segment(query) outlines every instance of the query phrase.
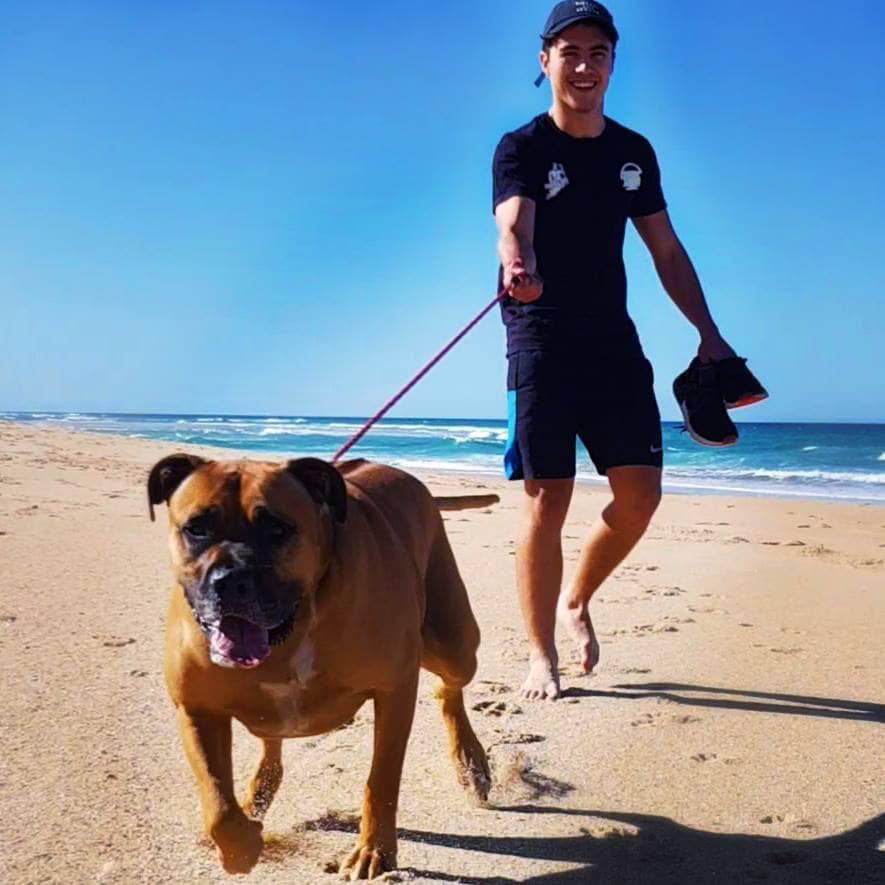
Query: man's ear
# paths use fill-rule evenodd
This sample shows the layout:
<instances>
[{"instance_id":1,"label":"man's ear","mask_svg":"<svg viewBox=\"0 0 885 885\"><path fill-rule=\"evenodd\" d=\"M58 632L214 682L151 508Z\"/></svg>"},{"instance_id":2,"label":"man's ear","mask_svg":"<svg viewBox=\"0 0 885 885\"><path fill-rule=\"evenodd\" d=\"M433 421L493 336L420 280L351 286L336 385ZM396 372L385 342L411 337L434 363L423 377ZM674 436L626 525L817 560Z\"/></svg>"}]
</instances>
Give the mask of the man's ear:
<instances>
[{"instance_id":1,"label":"man's ear","mask_svg":"<svg viewBox=\"0 0 885 885\"><path fill-rule=\"evenodd\" d=\"M149 475L147 485L150 519L155 521L154 506L168 501L171 496L185 478L202 465L208 462L197 456L179 453L164 458L155 464Z\"/></svg>"},{"instance_id":2,"label":"man's ear","mask_svg":"<svg viewBox=\"0 0 885 885\"><path fill-rule=\"evenodd\" d=\"M344 480L336 468L328 462L316 458L307 457L289 461L284 469L302 484L317 503L327 505L337 523L344 523L347 513L347 495Z\"/></svg>"}]
</instances>

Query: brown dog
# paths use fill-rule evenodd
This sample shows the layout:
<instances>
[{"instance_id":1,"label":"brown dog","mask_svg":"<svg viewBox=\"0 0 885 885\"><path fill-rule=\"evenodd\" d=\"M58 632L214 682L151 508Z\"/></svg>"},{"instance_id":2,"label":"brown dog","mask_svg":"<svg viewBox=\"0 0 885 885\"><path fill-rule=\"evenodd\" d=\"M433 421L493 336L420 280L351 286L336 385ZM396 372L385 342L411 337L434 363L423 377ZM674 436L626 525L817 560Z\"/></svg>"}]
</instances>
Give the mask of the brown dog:
<instances>
[{"instance_id":1,"label":"brown dog","mask_svg":"<svg viewBox=\"0 0 885 885\"><path fill-rule=\"evenodd\" d=\"M158 461L148 479L149 505L168 503L171 551L176 582L167 619L165 655L166 685L176 708L184 750L197 782L205 825L227 873L248 873L262 851L261 820L282 780L281 739L314 735L345 725L368 698L374 701L374 754L365 792L359 838L342 865L351 878L372 878L396 866L396 812L403 761L414 712L420 666L440 676L437 692L458 780L482 800L488 793L490 778L486 755L468 720L461 690L474 676L479 634L438 510L488 505L498 499L492 495L436 500L418 480L393 468L357 460L334 467L319 459L303 458L280 465L245 461L215 462L179 453ZM233 792L231 719L235 718L263 741L263 754L241 808Z\"/></svg>"}]
</instances>

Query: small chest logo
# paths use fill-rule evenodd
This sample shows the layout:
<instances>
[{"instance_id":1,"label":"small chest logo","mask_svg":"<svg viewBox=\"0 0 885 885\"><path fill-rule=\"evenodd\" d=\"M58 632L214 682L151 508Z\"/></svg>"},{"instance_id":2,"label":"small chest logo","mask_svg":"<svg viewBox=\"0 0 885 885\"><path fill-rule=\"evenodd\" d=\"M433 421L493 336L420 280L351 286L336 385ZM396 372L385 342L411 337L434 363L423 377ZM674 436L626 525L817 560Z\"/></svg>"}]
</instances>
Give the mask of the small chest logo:
<instances>
[{"instance_id":1,"label":"small chest logo","mask_svg":"<svg viewBox=\"0 0 885 885\"><path fill-rule=\"evenodd\" d=\"M558 194L569 184L569 180L561 163L554 163L548 173L548 180L544 186L546 191L546 199L549 200L553 198Z\"/></svg>"},{"instance_id":2,"label":"small chest logo","mask_svg":"<svg viewBox=\"0 0 885 885\"><path fill-rule=\"evenodd\" d=\"M628 162L621 167L620 176L624 189L628 191L635 191L639 189L641 185L641 180L642 170L636 163Z\"/></svg>"}]
</instances>

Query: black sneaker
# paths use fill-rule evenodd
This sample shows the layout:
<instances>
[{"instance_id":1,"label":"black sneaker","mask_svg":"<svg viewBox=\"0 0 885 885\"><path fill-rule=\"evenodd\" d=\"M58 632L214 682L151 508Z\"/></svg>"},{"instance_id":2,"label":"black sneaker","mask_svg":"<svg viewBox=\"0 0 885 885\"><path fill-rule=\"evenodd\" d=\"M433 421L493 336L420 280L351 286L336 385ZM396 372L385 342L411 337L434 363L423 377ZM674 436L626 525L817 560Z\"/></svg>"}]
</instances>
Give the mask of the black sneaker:
<instances>
[{"instance_id":1,"label":"black sneaker","mask_svg":"<svg viewBox=\"0 0 885 885\"><path fill-rule=\"evenodd\" d=\"M747 359L735 356L715 362L717 378L719 386L725 406L729 409L744 407L760 402L768 398L768 393L751 371L746 366Z\"/></svg>"},{"instance_id":2,"label":"black sneaker","mask_svg":"<svg viewBox=\"0 0 885 885\"><path fill-rule=\"evenodd\" d=\"M673 383L674 394L683 416L685 428L692 440L702 445L713 447L728 447L738 442L738 432L734 424L728 416L718 382L716 365L712 363L703 364L696 356L685 371L676 377Z\"/></svg>"}]
</instances>

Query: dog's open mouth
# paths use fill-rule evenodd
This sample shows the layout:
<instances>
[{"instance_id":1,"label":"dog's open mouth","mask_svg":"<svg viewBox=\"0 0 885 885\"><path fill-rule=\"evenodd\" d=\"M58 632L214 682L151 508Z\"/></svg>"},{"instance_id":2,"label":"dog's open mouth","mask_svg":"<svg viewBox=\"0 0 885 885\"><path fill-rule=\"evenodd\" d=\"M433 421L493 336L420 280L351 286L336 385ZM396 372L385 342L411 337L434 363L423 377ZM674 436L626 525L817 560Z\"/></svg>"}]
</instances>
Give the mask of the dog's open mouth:
<instances>
[{"instance_id":1,"label":"dog's open mouth","mask_svg":"<svg viewBox=\"0 0 885 885\"><path fill-rule=\"evenodd\" d=\"M270 655L270 647L283 641L290 634L294 621L294 615L270 629L258 625L246 619L232 615L225 615L218 621L213 623L199 622L208 639L210 656L213 663L221 667L251 669L261 664Z\"/></svg>"}]
</instances>

